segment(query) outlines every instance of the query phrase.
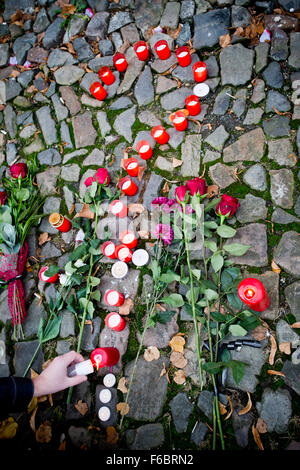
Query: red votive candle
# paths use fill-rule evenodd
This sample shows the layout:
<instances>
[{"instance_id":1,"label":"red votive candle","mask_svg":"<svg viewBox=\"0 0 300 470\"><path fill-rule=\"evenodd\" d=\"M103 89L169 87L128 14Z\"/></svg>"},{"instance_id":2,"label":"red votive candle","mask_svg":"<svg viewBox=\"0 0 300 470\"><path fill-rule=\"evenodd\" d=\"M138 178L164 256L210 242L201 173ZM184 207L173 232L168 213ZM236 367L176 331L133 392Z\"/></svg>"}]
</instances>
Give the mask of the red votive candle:
<instances>
[{"instance_id":1,"label":"red votive candle","mask_svg":"<svg viewBox=\"0 0 300 470\"><path fill-rule=\"evenodd\" d=\"M93 350L90 356L90 359L94 367L98 370L103 367L111 367L117 364L119 360L120 356L118 349L117 349L113 347L105 347L103 348L97 348Z\"/></svg>"},{"instance_id":2,"label":"red votive candle","mask_svg":"<svg viewBox=\"0 0 300 470\"><path fill-rule=\"evenodd\" d=\"M54 276L48 277L46 276L45 271L49 270L48 269L48 266L45 266L41 268L39 272L39 279L45 282L51 283L55 283L58 279L59 278L59 274L57 272Z\"/></svg>"},{"instance_id":3,"label":"red votive candle","mask_svg":"<svg viewBox=\"0 0 300 470\"><path fill-rule=\"evenodd\" d=\"M106 291L104 298L105 303L110 306L115 306L119 307L120 306L124 303L125 299L124 295L115 290L109 289L111 290Z\"/></svg>"},{"instance_id":4,"label":"red votive candle","mask_svg":"<svg viewBox=\"0 0 300 470\"><path fill-rule=\"evenodd\" d=\"M107 85L111 85L115 81L115 77L111 70L106 66L103 66L98 72L98 74L102 81Z\"/></svg>"},{"instance_id":5,"label":"red votive candle","mask_svg":"<svg viewBox=\"0 0 300 470\"><path fill-rule=\"evenodd\" d=\"M71 228L72 227L71 222L62 215L58 213L52 213L49 217L49 223L55 228L61 232L68 232Z\"/></svg>"},{"instance_id":6,"label":"red votive candle","mask_svg":"<svg viewBox=\"0 0 300 470\"><path fill-rule=\"evenodd\" d=\"M189 48L186 46L182 46L176 50L176 55L178 62L181 67L185 67L191 64L191 57L190 55Z\"/></svg>"},{"instance_id":7,"label":"red votive candle","mask_svg":"<svg viewBox=\"0 0 300 470\"><path fill-rule=\"evenodd\" d=\"M198 115L201 111L201 108L199 98L195 95L190 95L185 99L186 109L190 112L188 113L192 116Z\"/></svg>"},{"instance_id":8,"label":"red votive candle","mask_svg":"<svg viewBox=\"0 0 300 470\"><path fill-rule=\"evenodd\" d=\"M107 95L107 93L106 91L100 82L94 82L90 87L89 89L91 94L98 100L101 101L105 99Z\"/></svg>"},{"instance_id":9,"label":"red votive candle","mask_svg":"<svg viewBox=\"0 0 300 470\"><path fill-rule=\"evenodd\" d=\"M115 331L122 331L126 327L126 323L125 321L120 314L116 312L112 312L106 316L105 319L105 325L109 328Z\"/></svg>"},{"instance_id":10,"label":"red votive candle","mask_svg":"<svg viewBox=\"0 0 300 470\"><path fill-rule=\"evenodd\" d=\"M148 141L146 140L142 140L138 142L136 148L141 158L145 160L151 158L152 154L152 149Z\"/></svg>"},{"instance_id":11,"label":"red votive candle","mask_svg":"<svg viewBox=\"0 0 300 470\"><path fill-rule=\"evenodd\" d=\"M261 312L267 309L270 304L270 300L262 282L257 279L253 278L246 278L239 284L238 289L238 294L239 298L253 310L256 311Z\"/></svg>"},{"instance_id":12,"label":"red votive candle","mask_svg":"<svg viewBox=\"0 0 300 470\"><path fill-rule=\"evenodd\" d=\"M119 72L124 72L127 68L128 64L125 55L121 53L118 53L113 56L113 61L116 68Z\"/></svg>"},{"instance_id":13,"label":"red votive candle","mask_svg":"<svg viewBox=\"0 0 300 470\"><path fill-rule=\"evenodd\" d=\"M122 245L117 246L115 252L116 256L119 260L124 262L127 263L131 261L133 252L124 244L120 244Z\"/></svg>"},{"instance_id":14,"label":"red votive candle","mask_svg":"<svg viewBox=\"0 0 300 470\"><path fill-rule=\"evenodd\" d=\"M133 177L137 177L139 172L139 164L137 159L133 157L125 160L123 164L125 169L128 174L129 175Z\"/></svg>"},{"instance_id":15,"label":"red votive candle","mask_svg":"<svg viewBox=\"0 0 300 470\"><path fill-rule=\"evenodd\" d=\"M134 232L129 230L124 230L120 235L120 239L121 243L131 249L136 247L137 243L137 239L135 236Z\"/></svg>"},{"instance_id":16,"label":"red votive candle","mask_svg":"<svg viewBox=\"0 0 300 470\"><path fill-rule=\"evenodd\" d=\"M193 66L194 79L198 82L202 82L206 80L207 76L207 68L205 63L200 61L198 62L196 62Z\"/></svg>"},{"instance_id":17,"label":"red votive candle","mask_svg":"<svg viewBox=\"0 0 300 470\"><path fill-rule=\"evenodd\" d=\"M111 259L115 259L116 258L115 253L115 248L116 248L115 244L111 241L107 241L103 243L101 247L101 252L102 250L103 255Z\"/></svg>"},{"instance_id":18,"label":"red votive candle","mask_svg":"<svg viewBox=\"0 0 300 470\"><path fill-rule=\"evenodd\" d=\"M186 116L184 112L182 111L177 111L170 116L170 118L173 124L177 131L183 131L187 128L188 124Z\"/></svg>"},{"instance_id":19,"label":"red votive candle","mask_svg":"<svg viewBox=\"0 0 300 470\"><path fill-rule=\"evenodd\" d=\"M109 210L110 212L118 217L122 218L127 216L128 212L128 208L122 201L118 200L113 200L109 206Z\"/></svg>"},{"instance_id":20,"label":"red votive candle","mask_svg":"<svg viewBox=\"0 0 300 470\"><path fill-rule=\"evenodd\" d=\"M135 51L137 56L140 61L145 61L149 56L149 51L147 47L147 45L145 41L138 41L134 46L134 51Z\"/></svg>"},{"instance_id":21,"label":"red votive candle","mask_svg":"<svg viewBox=\"0 0 300 470\"><path fill-rule=\"evenodd\" d=\"M128 177L123 177L119 182L119 187L126 195L131 196L135 195L138 191L138 186Z\"/></svg>"},{"instance_id":22,"label":"red votive candle","mask_svg":"<svg viewBox=\"0 0 300 470\"><path fill-rule=\"evenodd\" d=\"M166 130L160 125L153 127L151 131L151 136L160 144L166 144L169 140L170 137Z\"/></svg>"},{"instance_id":23,"label":"red votive candle","mask_svg":"<svg viewBox=\"0 0 300 470\"><path fill-rule=\"evenodd\" d=\"M168 43L166 40L159 40L154 46L156 52L160 60L165 60L169 58L171 53L169 48Z\"/></svg>"}]
</instances>

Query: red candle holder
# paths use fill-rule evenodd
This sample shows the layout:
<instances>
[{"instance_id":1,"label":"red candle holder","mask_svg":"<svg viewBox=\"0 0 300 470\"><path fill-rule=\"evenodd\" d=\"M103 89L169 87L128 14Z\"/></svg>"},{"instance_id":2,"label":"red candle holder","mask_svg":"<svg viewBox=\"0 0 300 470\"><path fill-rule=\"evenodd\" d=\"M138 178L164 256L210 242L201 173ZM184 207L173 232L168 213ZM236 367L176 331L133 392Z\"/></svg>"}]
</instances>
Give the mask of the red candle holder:
<instances>
[{"instance_id":1,"label":"red candle holder","mask_svg":"<svg viewBox=\"0 0 300 470\"><path fill-rule=\"evenodd\" d=\"M39 272L39 279L42 281L49 283L54 283L58 280L59 276L59 275L57 272L54 276L48 277L47 277L45 273L48 269L48 266L45 266L41 268Z\"/></svg>"},{"instance_id":2,"label":"red candle holder","mask_svg":"<svg viewBox=\"0 0 300 470\"><path fill-rule=\"evenodd\" d=\"M71 227L72 227L71 222L62 215L58 213L52 213L49 217L49 223L55 228L61 232L66 232L70 231Z\"/></svg>"},{"instance_id":3,"label":"red candle holder","mask_svg":"<svg viewBox=\"0 0 300 470\"><path fill-rule=\"evenodd\" d=\"M115 77L111 70L106 66L103 66L98 72L98 74L100 78L106 85L110 85L114 83L115 79Z\"/></svg>"},{"instance_id":4,"label":"red candle holder","mask_svg":"<svg viewBox=\"0 0 300 470\"><path fill-rule=\"evenodd\" d=\"M133 177L137 177L139 172L139 164L137 159L133 157L125 160L123 164L124 168L128 174L128 175Z\"/></svg>"},{"instance_id":5,"label":"red candle holder","mask_svg":"<svg viewBox=\"0 0 300 470\"><path fill-rule=\"evenodd\" d=\"M128 213L128 208L122 201L118 200L113 200L109 206L109 211L114 215L121 218L126 217Z\"/></svg>"},{"instance_id":6,"label":"red candle holder","mask_svg":"<svg viewBox=\"0 0 300 470\"><path fill-rule=\"evenodd\" d=\"M181 67L185 67L191 64L191 56L189 50L190 49L186 46L181 46L183 47L179 47L176 51L176 55L178 62Z\"/></svg>"},{"instance_id":7,"label":"red candle holder","mask_svg":"<svg viewBox=\"0 0 300 470\"><path fill-rule=\"evenodd\" d=\"M188 124L187 120L186 115L183 111L178 111L174 113L173 112L170 116L170 119L174 126L177 131L183 131L187 128Z\"/></svg>"},{"instance_id":8,"label":"red candle holder","mask_svg":"<svg viewBox=\"0 0 300 470\"><path fill-rule=\"evenodd\" d=\"M156 52L159 58L159 59L164 60L168 59L170 57L171 53L169 48L168 43L166 40L159 40L154 46Z\"/></svg>"},{"instance_id":9,"label":"red candle holder","mask_svg":"<svg viewBox=\"0 0 300 470\"><path fill-rule=\"evenodd\" d=\"M98 370L103 367L111 367L117 364L119 360L120 356L118 349L117 349L113 347L105 347L103 348L97 348L93 350L90 356L90 359L94 367Z\"/></svg>"},{"instance_id":10,"label":"red candle holder","mask_svg":"<svg viewBox=\"0 0 300 470\"><path fill-rule=\"evenodd\" d=\"M196 62L193 66L193 72L195 81L200 82L202 82L206 80L207 76L207 68L205 63L200 61L198 62Z\"/></svg>"},{"instance_id":11,"label":"red candle holder","mask_svg":"<svg viewBox=\"0 0 300 470\"><path fill-rule=\"evenodd\" d=\"M128 64L125 55L121 53L118 53L113 56L113 62L116 68L119 72L123 72L126 71Z\"/></svg>"},{"instance_id":12,"label":"red candle holder","mask_svg":"<svg viewBox=\"0 0 300 470\"><path fill-rule=\"evenodd\" d=\"M246 278L239 284L238 289L238 294L239 298L253 310L256 311L261 312L267 309L270 304L270 300L262 282L257 279L253 278Z\"/></svg>"},{"instance_id":13,"label":"red candle holder","mask_svg":"<svg viewBox=\"0 0 300 470\"><path fill-rule=\"evenodd\" d=\"M189 112L189 115L193 116L197 115L201 112L201 108L199 98L195 95L190 95L185 99L186 108Z\"/></svg>"},{"instance_id":14,"label":"red candle holder","mask_svg":"<svg viewBox=\"0 0 300 470\"><path fill-rule=\"evenodd\" d=\"M142 140L138 142L136 148L140 156L143 160L147 160L151 158L152 154L152 149L148 141L146 140Z\"/></svg>"},{"instance_id":15,"label":"red candle holder","mask_svg":"<svg viewBox=\"0 0 300 470\"><path fill-rule=\"evenodd\" d=\"M132 260L132 256L133 254L131 250L127 245L123 244L117 246L115 252L116 257L121 261L125 262L126 263L130 262Z\"/></svg>"},{"instance_id":16,"label":"red candle holder","mask_svg":"<svg viewBox=\"0 0 300 470\"><path fill-rule=\"evenodd\" d=\"M138 191L138 187L129 177L125 177L120 180L118 185L119 187L126 195L131 196L135 195Z\"/></svg>"},{"instance_id":17,"label":"red candle holder","mask_svg":"<svg viewBox=\"0 0 300 470\"><path fill-rule=\"evenodd\" d=\"M115 331L122 331L126 327L126 323L125 321L119 313L115 312L110 312L105 318L105 325L109 328Z\"/></svg>"},{"instance_id":18,"label":"red candle holder","mask_svg":"<svg viewBox=\"0 0 300 470\"><path fill-rule=\"evenodd\" d=\"M128 230L124 230L120 235L120 240L122 244L126 246L130 249L135 248L138 242L136 237L133 231Z\"/></svg>"},{"instance_id":19,"label":"red candle holder","mask_svg":"<svg viewBox=\"0 0 300 470\"><path fill-rule=\"evenodd\" d=\"M103 255L111 259L115 259L116 258L115 253L115 248L116 248L115 244L111 241L107 241L103 243L101 247L101 252L102 250Z\"/></svg>"},{"instance_id":20,"label":"red candle holder","mask_svg":"<svg viewBox=\"0 0 300 470\"><path fill-rule=\"evenodd\" d=\"M166 130L160 125L153 127L151 131L151 136L160 144L166 144L169 140L170 137Z\"/></svg>"},{"instance_id":21,"label":"red candle holder","mask_svg":"<svg viewBox=\"0 0 300 470\"><path fill-rule=\"evenodd\" d=\"M149 51L147 47L147 45L145 41L138 41L134 46L134 50L137 56L140 61L144 61L148 59L149 55Z\"/></svg>"},{"instance_id":22,"label":"red candle holder","mask_svg":"<svg viewBox=\"0 0 300 470\"><path fill-rule=\"evenodd\" d=\"M106 304L110 306L117 307L118 307L124 304L125 299L124 295L115 290L110 289L105 293L104 300Z\"/></svg>"},{"instance_id":23,"label":"red candle holder","mask_svg":"<svg viewBox=\"0 0 300 470\"><path fill-rule=\"evenodd\" d=\"M102 101L106 98L107 94L106 90L104 88L100 82L95 82L89 87L90 92L97 100Z\"/></svg>"}]
</instances>

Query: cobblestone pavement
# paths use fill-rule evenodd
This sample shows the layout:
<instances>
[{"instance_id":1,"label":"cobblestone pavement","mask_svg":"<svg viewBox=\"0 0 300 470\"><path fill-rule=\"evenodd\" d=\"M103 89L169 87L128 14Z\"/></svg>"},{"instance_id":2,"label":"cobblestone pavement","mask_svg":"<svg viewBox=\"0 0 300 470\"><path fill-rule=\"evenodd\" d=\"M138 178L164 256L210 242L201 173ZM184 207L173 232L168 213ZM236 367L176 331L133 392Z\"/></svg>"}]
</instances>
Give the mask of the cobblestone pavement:
<instances>
[{"instance_id":1,"label":"cobblestone pavement","mask_svg":"<svg viewBox=\"0 0 300 470\"><path fill-rule=\"evenodd\" d=\"M273 16L264 16L265 27L271 31L271 42L259 42L259 34L252 40L242 34L251 23L254 2L243 0L185 0L180 2L163 0L75 1L76 11L64 17L61 13L64 0L6 0L0 27L0 169L2 177L13 162L36 157L39 168L37 182L46 198L43 210L46 214L55 211L71 217L82 209L73 191L84 193L84 181L100 166L107 166L113 183L117 182L121 173L120 164L125 148L135 145L143 136L149 138L153 125L163 124L171 131L169 144L155 147L134 200L150 210L152 199L160 195L167 180L172 196L177 182L204 174L209 183L239 199L240 206L231 222L237 230L236 240L251 246L249 252L234 260L247 272L263 281L272 297L271 307L262 314L279 342L291 342L291 355L278 353L273 369L283 370L284 376L271 376L266 373L268 346L262 351L246 348L232 354L234 359L251 361L243 380L238 386L229 376L229 385L235 392L232 426L225 431L228 449L256 448L250 427L260 418L267 424L268 433L263 435L265 448L272 449L300 446L299 438L300 340L298 332L289 325L300 320L300 174L298 160L300 148L300 16L283 10L286 3L294 4L294 11L300 11L299 1L278 1ZM161 358L147 363L141 355L138 363L136 384L130 407L125 434L116 446L132 449L189 449L210 448L211 434L206 425L211 415L212 392L208 389L199 392L191 363L196 360L192 323L183 307L166 325L150 329L146 344L160 348ZM38 281L38 272L41 264L55 262L62 268L74 246L76 229L59 236L45 216L28 239L32 268L24 277L27 305L27 317L24 324L25 341L12 342L6 290L0 294L0 376L23 374L30 355L35 350L39 320L46 317L49 300L55 297L55 287ZM36 448L46 446L57 449L66 438L68 448L105 447L105 430L99 426L95 394L103 382L100 374L76 388L66 413L64 393L55 394L53 406L42 402L36 416L36 427L48 420L52 425L53 436L50 444L37 444L27 418L22 437L17 437L20 447ZM151 278L143 270L130 267L130 277L123 286L136 305L128 326L118 336L110 334L104 324L105 310L101 303L91 324L87 324L84 332L83 353L87 358L94 347L118 345L122 358L115 373L120 377L129 376L139 339L135 317L141 322L145 312L142 295ZM175 47L193 44L192 63L202 59L207 63L210 94L201 101L202 111L189 123L187 132L175 132L169 120L169 112L183 107L195 84L191 66L184 68L177 66ZM170 351L169 341L180 330L188 337L185 352L189 362L185 385L178 385L164 375L154 389L152 384L164 366L168 367ZM36 359L33 369L39 373L45 360L72 349L79 331L74 316L65 309L59 337L45 346ZM103 101L95 100L89 92L90 84L99 80L97 72L104 65L112 68L116 77L114 84L106 87L109 96ZM137 59L133 46L140 39L149 41L151 57L143 63ZM172 51L170 59L159 60L153 47L158 39L166 39ZM113 53L124 50L129 65L125 73L116 72L113 66ZM253 393L253 407L246 415L237 414L247 402L247 391ZM101 281L101 288L105 290L115 285L108 268ZM88 413L83 417L75 406L79 399L88 405ZM231 44L223 48L219 44L219 36L231 34ZM41 246L38 241L40 233L49 233L49 239ZM91 19L84 13L89 6L94 14ZM152 27L162 27L164 32L153 32ZM270 268L273 260L277 266L276 273ZM118 401L123 401L123 394L118 390ZM176 166L173 158L184 162ZM256 15L266 12L257 8Z\"/></svg>"}]
</instances>

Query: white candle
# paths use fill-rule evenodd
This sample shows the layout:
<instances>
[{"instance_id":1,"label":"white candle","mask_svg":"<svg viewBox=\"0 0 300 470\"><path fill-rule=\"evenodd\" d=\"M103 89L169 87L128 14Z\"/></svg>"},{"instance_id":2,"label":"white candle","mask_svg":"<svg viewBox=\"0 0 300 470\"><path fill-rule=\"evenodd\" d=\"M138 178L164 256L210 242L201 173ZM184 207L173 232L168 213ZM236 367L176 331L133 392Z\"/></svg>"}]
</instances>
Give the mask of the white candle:
<instances>
[{"instance_id":1,"label":"white candle","mask_svg":"<svg viewBox=\"0 0 300 470\"><path fill-rule=\"evenodd\" d=\"M106 256L109 256L113 254L115 250L115 246L112 244L110 244L106 246L105 251Z\"/></svg>"},{"instance_id":2,"label":"white candle","mask_svg":"<svg viewBox=\"0 0 300 470\"><path fill-rule=\"evenodd\" d=\"M119 298L118 293L115 291L110 292L107 296L107 301L109 305L114 305L118 302Z\"/></svg>"},{"instance_id":3,"label":"white candle","mask_svg":"<svg viewBox=\"0 0 300 470\"><path fill-rule=\"evenodd\" d=\"M147 48L144 46L140 46L137 48L137 52L141 53L142 52Z\"/></svg>"},{"instance_id":4,"label":"white candle","mask_svg":"<svg viewBox=\"0 0 300 470\"><path fill-rule=\"evenodd\" d=\"M182 116L178 116L174 118L173 122L175 122L177 124L182 123L185 119L186 118Z\"/></svg>"},{"instance_id":5,"label":"white candle","mask_svg":"<svg viewBox=\"0 0 300 470\"><path fill-rule=\"evenodd\" d=\"M129 164L127 168L130 170L136 168L137 164L136 162L133 162Z\"/></svg>"},{"instance_id":6,"label":"white candle","mask_svg":"<svg viewBox=\"0 0 300 470\"><path fill-rule=\"evenodd\" d=\"M119 213L123 208L124 206L122 202L119 202L115 203L112 207L112 212L114 215Z\"/></svg>"},{"instance_id":7,"label":"white candle","mask_svg":"<svg viewBox=\"0 0 300 470\"><path fill-rule=\"evenodd\" d=\"M160 137L163 133L163 130L158 130L154 133L154 137L156 138Z\"/></svg>"},{"instance_id":8,"label":"white candle","mask_svg":"<svg viewBox=\"0 0 300 470\"><path fill-rule=\"evenodd\" d=\"M112 387L114 386L116 382L116 378L114 374L110 373L108 374L106 374L103 379L103 384L107 387Z\"/></svg>"},{"instance_id":9,"label":"white candle","mask_svg":"<svg viewBox=\"0 0 300 470\"><path fill-rule=\"evenodd\" d=\"M163 44L159 46L158 45L157 50L159 50L160 51L164 49L166 46L167 45Z\"/></svg>"},{"instance_id":10,"label":"white candle","mask_svg":"<svg viewBox=\"0 0 300 470\"><path fill-rule=\"evenodd\" d=\"M118 253L118 257L122 259L124 259L129 255L129 251L128 248L124 247L125 248L120 249Z\"/></svg>"},{"instance_id":11,"label":"white candle","mask_svg":"<svg viewBox=\"0 0 300 470\"><path fill-rule=\"evenodd\" d=\"M102 403L109 403L111 401L112 395L111 391L108 389L104 389L100 391L99 398Z\"/></svg>"},{"instance_id":12,"label":"white candle","mask_svg":"<svg viewBox=\"0 0 300 470\"><path fill-rule=\"evenodd\" d=\"M197 72L201 72L205 71L205 67L198 67L194 70Z\"/></svg>"},{"instance_id":13,"label":"white candle","mask_svg":"<svg viewBox=\"0 0 300 470\"><path fill-rule=\"evenodd\" d=\"M109 327L113 328L119 325L120 321L120 315L116 313L116 314L111 315L108 320Z\"/></svg>"},{"instance_id":14,"label":"white candle","mask_svg":"<svg viewBox=\"0 0 300 470\"><path fill-rule=\"evenodd\" d=\"M87 361L80 362L75 364L75 365L68 367L67 372L68 377L73 377L79 375L87 375L94 372L94 368L91 361L89 360L85 360Z\"/></svg>"},{"instance_id":15,"label":"white candle","mask_svg":"<svg viewBox=\"0 0 300 470\"><path fill-rule=\"evenodd\" d=\"M204 98L202 97L204 97L208 95L210 90L208 85L205 83L199 83L194 87L193 92L196 96Z\"/></svg>"},{"instance_id":16,"label":"white candle","mask_svg":"<svg viewBox=\"0 0 300 470\"><path fill-rule=\"evenodd\" d=\"M149 149L149 145L143 145L139 150L140 153L144 153L148 151Z\"/></svg>"},{"instance_id":17,"label":"white candle","mask_svg":"<svg viewBox=\"0 0 300 470\"><path fill-rule=\"evenodd\" d=\"M123 238L123 242L124 244L128 244L132 242L134 239L134 235L133 233L130 233L126 234Z\"/></svg>"},{"instance_id":18,"label":"white candle","mask_svg":"<svg viewBox=\"0 0 300 470\"><path fill-rule=\"evenodd\" d=\"M178 57L182 58L186 56L188 53L187 51L185 51L181 52L178 56Z\"/></svg>"},{"instance_id":19,"label":"white candle","mask_svg":"<svg viewBox=\"0 0 300 470\"><path fill-rule=\"evenodd\" d=\"M117 65L118 63L118 65L123 63L125 59L123 58L121 58L117 60L116 63Z\"/></svg>"},{"instance_id":20,"label":"white candle","mask_svg":"<svg viewBox=\"0 0 300 470\"><path fill-rule=\"evenodd\" d=\"M149 260L149 255L147 251L143 249L137 249L133 254L132 258L132 262L137 266L142 266L147 264Z\"/></svg>"},{"instance_id":21,"label":"white candle","mask_svg":"<svg viewBox=\"0 0 300 470\"><path fill-rule=\"evenodd\" d=\"M125 262L121 261L117 261L117 262L113 264L111 271L113 277L120 279L126 276L126 275L128 271L128 266Z\"/></svg>"},{"instance_id":22,"label":"white candle","mask_svg":"<svg viewBox=\"0 0 300 470\"><path fill-rule=\"evenodd\" d=\"M131 181L126 181L122 186L122 190L126 189L131 185Z\"/></svg>"},{"instance_id":23,"label":"white candle","mask_svg":"<svg viewBox=\"0 0 300 470\"><path fill-rule=\"evenodd\" d=\"M111 413L109 408L105 406L99 409L98 416L101 421L108 421L110 419Z\"/></svg>"}]
</instances>

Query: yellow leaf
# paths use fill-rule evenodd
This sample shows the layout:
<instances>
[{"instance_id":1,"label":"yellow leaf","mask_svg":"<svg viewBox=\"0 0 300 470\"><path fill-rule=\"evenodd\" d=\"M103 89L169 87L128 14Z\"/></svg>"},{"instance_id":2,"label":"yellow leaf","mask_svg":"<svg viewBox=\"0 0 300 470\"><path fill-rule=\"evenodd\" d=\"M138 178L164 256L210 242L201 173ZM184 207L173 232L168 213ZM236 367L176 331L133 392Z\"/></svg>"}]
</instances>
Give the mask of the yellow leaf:
<instances>
[{"instance_id":1,"label":"yellow leaf","mask_svg":"<svg viewBox=\"0 0 300 470\"><path fill-rule=\"evenodd\" d=\"M272 260L271 265L272 271L279 274L281 271L280 267L276 264L274 260Z\"/></svg>"},{"instance_id":2,"label":"yellow leaf","mask_svg":"<svg viewBox=\"0 0 300 470\"><path fill-rule=\"evenodd\" d=\"M38 405L38 399L35 397L33 397L28 406L27 409L28 414L30 414Z\"/></svg>"},{"instance_id":3,"label":"yellow leaf","mask_svg":"<svg viewBox=\"0 0 300 470\"><path fill-rule=\"evenodd\" d=\"M106 435L107 433L106 442L109 444L113 445L117 443L118 441L119 435L116 430L113 426L108 426L106 429Z\"/></svg>"},{"instance_id":4,"label":"yellow leaf","mask_svg":"<svg viewBox=\"0 0 300 470\"><path fill-rule=\"evenodd\" d=\"M173 337L169 343L169 345L172 349L172 351L183 353L184 349L184 346L186 342L184 338L181 336L177 335Z\"/></svg>"},{"instance_id":5,"label":"yellow leaf","mask_svg":"<svg viewBox=\"0 0 300 470\"><path fill-rule=\"evenodd\" d=\"M261 440L260 435L255 425L252 425L252 433L255 441L260 450L264 450L263 444L262 444Z\"/></svg>"},{"instance_id":6,"label":"yellow leaf","mask_svg":"<svg viewBox=\"0 0 300 470\"><path fill-rule=\"evenodd\" d=\"M176 159L174 156L173 159L172 164L173 168L176 168L182 165L183 164L183 160Z\"/></svg>"},{"instance_id":7,"label":"yellow leaf","mask_svg":"<svg viewBox=\"0 0 300 470\"><path fill-rule=\"evenodd\" d=\"M157 347L153 346L149 346L144 352L144 358L147 362L151 362L154 360L155 360L159 359L160 355L160 353Z\"/></svg>"},{"instance_id":8,"label":"yellow leaf","mask_svg":"<svg viewBox=\"0 0 300 470\"><path fill-rule=\"evenodd\" d=\"M231 42L231 37L229 33L225 34L219 37L219 43L222 48L224 48L228 46Z\"/></svg>"},{"instance_id":9,"label":"yellow leaf","mask_svg":"<svg viewBox=\"0 0 300 470\"><path fill-rule=\"evenodd\" d=\"M18 427L18 425L11 416L9 418L1 422L0 423L0 439L12 439L16 434Z\"/></svg>"},{"instance_id":10,"label":"yellow leaf","mask_svg":"<svg viewBox=\"0 0 300 470\"><path fill-rule=\"evenodd\" d=\"M117 411L119 411L122 415L123 413L123 411L125 406L125 402L121 402L117 404ZM129 406L127 403L126 408L124 414L125 416L129 411Z\"/></svg>"},{"instance_id":11,"label":"yellow leaf","mask_svg":"<svg viewBox=\"0 0 300 470\"><path fill-rule=\"evenodd\" d=\"M243 415L247 413L251 410L252 406L252 403L250 394L247 390L248 400L248 402L245 408L238 412L238 415Z\"/></svg>"},{"instance_id":12,"label":"yellow leaf","mask_svg":"<svg viewBox=\"0 0 300 470\"><path fill-rule=\"evenodd\" d=\"M186 379L186 378L184 374L183 370L180 369L175 372L174 378L174 382L180 385L185 383Z\"/></svg>"},{"instance_id":13,"label":"yellow leaf","mask_svg":"<svg viewBox=\"0 0 300 470\"><path fill-rule=\"evenodd\" d=\"M79 412L83 417L88 411L88 408L87 403L86 403L81 400L80 400L74 405L75 407Z\"/></svg>"},{"instance_id":14,"label":"yellow leaf","mask_svg":"<svg viewBox=\"0 0 300 470\"><path fill-rule=\"evenodd\" d=\"M226 407L219 401L218 400L219 410L221 415L223 415L227 413Z\"/></svg>"},{"instance_id":15,"label":"yellow leaf","mask_svg":"<svg viewBox=\"0 0 300 470\"><path fill-rule=\"evenodd\" d=\"M176 367L180 368L184 368L187 364L187 360L182 353L178 352L172 352L170 359L171 363Z\"/></svg>"},{"instance_id":16,"label":"yellow leaf","mask_svg":"<svg viewBox=\"0 0 300 470\"><path fill-rule=\"evenodd\" d=\"M52 437L52 431L51 424L49 421L45 421L47 422L41 424L36 432L36 441L42 443L48 443L51 441Z\"/></svg>"}]
</instances>

